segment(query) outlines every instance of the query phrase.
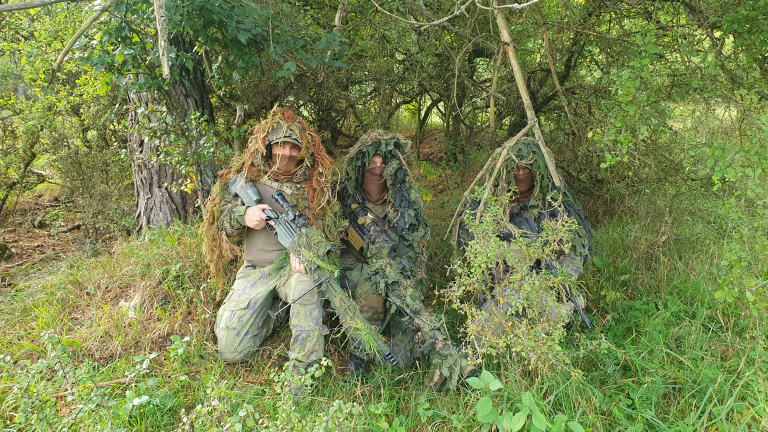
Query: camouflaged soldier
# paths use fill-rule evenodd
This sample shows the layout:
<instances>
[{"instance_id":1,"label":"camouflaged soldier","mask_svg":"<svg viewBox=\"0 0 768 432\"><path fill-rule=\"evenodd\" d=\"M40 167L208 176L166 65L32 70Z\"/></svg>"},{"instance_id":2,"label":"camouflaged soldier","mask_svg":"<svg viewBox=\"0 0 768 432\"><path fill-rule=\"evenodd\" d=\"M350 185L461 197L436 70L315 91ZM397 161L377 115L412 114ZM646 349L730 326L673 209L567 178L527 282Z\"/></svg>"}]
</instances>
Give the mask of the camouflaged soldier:
<instances>
[{"instance_id":1,"label":"camouflaged soldier","mask_svg":"<svg viewBox=\"0 0 768 432\"><path fill-rule=\"evenodd\" d=\"M267 219L264 210L269 209L282 214L283 210L272 198L273 191L281 190L291 204L297 204L305 214L310 214L313 223L321 223L324 204L323 190L327 184L326 177L333 162L324 152L317 135L289 110L277 109L266 119L254 127L243 159L232 169L223 173L212 200L208 205L209 215L203 225L206 241L206 259L213 269L219 283L223 283L220 264L232 256L232 242L242 242L244 263L238 272L234 285L218 312L215 326L219 355L225 362L236 363L249 359L273 329L277 320L269 314L270 310L276 311L281 300L290 303L314 284L302 263L294 256L290 256L288 262L279 262L286 250L268 228L272 222ZM316 289L295 302L290 311L290 326L292 333L289 357L300 370L321 359L324 351L322 299ZM246 206L242 198L227 189L237 182L252 182L262 199L260 204ZM246 177L235 178L240 172Z\"/></svg>"},{"instance_id":2,"label":"camouflaged soldier","mask_svg":"<svg viewBox=\"0 0 768 432\"><path fill-rule=\"evenodd\" d=\"M357 303L366 319L379 329L390 341L393 353L402 367L410 367L417 357L431 353L433 373L429 380L429 386L453 388L460 378L466 378L474 374L475 369L467 363L466 358L451 342L444 327L444 322L426 309L423 300L425 285L425 259L423 245L429 234L420 193L412 182L406 163L413 160L410 150L411 142L400 135L379 131L364 135L346 156L338 189L338 198L345 227L342 236L345 247L340 258L346 277L342 279L342 285ZM351 352L346 371L358 376L366 368L366 362Z\"/></svg>"},{"instance_id":3,"label":"camouflaged soldier","mask_svg":"<svg viewBox=\"0 0 768 432\"><path fill-rule=\"evenodd\" d=\"M514 201L510 203L509 220L519 231L498 233L501 238L509 240L518 235L530 239L537 239L542 232L543 221L561 219L563 210L566 217L576 220L576 231L569 250L565 250L556 258L533 264L538 271L546 270L555 273L560 269L564 269L576 279L584 272L585 267L590 264L593 252L591 228L589 221L569 188L563 183L562 187L558 187L553 180L543 153L538 143L532 138L522 138L508 153L505 163L506 170L505 177L514 179ZM483 311L506 315L520 299L519 293L513 287L509 287L503 292L499 292L499 287L493 290L491 299L482 299L480 306ZM584 299L578 295L572 295L573 301L562 298L550 312L552 319L565 323L567 330L573 326L571 318L574 312L584 307ZM465 223L461 223L457 246L462 247L473 238ZM479 204L476 200L469 204L469 211L475 211ZM591 328L588 318L585 322Z\"/></svg>"}]
</instances>

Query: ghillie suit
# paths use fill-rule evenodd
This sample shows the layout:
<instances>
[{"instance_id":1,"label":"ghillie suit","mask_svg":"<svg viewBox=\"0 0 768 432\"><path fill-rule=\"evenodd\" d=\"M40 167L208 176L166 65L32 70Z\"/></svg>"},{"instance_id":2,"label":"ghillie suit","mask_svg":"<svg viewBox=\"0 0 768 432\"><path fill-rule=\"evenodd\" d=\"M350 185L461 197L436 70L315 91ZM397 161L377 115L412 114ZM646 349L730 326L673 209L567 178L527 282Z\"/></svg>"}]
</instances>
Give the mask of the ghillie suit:
<instances>
[{"instance_id":1,"label":"ghillie suit","mask_svg":"<svg viewBox=\"0 0 768 432\"><path fill-rule=\"evenodd\" d=\"M576 222L571 224L573 230L567 250L557 250L555 255L530 264L538 272L545 270L554 275L561 269L570 274L575 281L591 263L593 252L591 226L572 192L564 183L562 187L556 186L543 154L537 142L529 138L523 138L514 145L506 156L503 168L492 189L495 197L502 198L511 194L518 195L513 179L516 167L521 166L531 169L533 176L533 186L529 201L521 204L514 200L502 202L502 215L508 215L508 219L499 225L507 224L511 229L499 231L498 236L502 239L508 241L515 238L522 238L535 241L543 238L545 223L569 219ZM505 267L494 272L495 288L489 298L483 296L479 300L480 309L489 313L509 314L520 300L520 295L516 288L507 286L500 290L510 266L501 266ZM576 306L560 297L559 305L551 310L552 319L568 321ZM464 221L459 226L457 242L459 249L463 249L474 237ZM479 202L473 201L468 204L467 214L474 218ZM574 300L583 308L583 298L574 294ZM573 324L568 323L568 329Z\"/></svg>"},{"instance_id":2,"label":"ghillie suit","mask_svg":"<svg viewBox=\"0 0 768 432\"><path fill-rule=\"evenodd\" d=\"M213 186L211 196L206 204L206 216L201 226L204 242L204 256L218 286L223 287L226 283L223 266L237 255L242 254L242 250L232 243L242 242L246 230L244 225L237 222L242 213L233 214L235 222L230 218L221 218L223 210L233 207L241 207L242 203L228 192L227 187L230 180L241 171L249 181L262 182L291 192L286 194L290 202L298 204L301 211L310 215L312 225L318 225L327 234L322 218L330 205L328 187L332 174L333 160L326 154L317 134L306 126L304 121L289 110L282 108L275 108L268 117L252 128L248 144L242 155L235 156L227 169L220 171L218 182ZM276 182L269 176L275 170L270 165L269 146L267 136L282 123L288 125L293 134L298 135L302 146L298 158L304 161L291 179ZM232 237L225 233L225 229L232 232ZM236 209L239 213L245 209Z\"/></svg>"},{"instance_id":3,"label":"ghillie suit","mask_svg":"<svg viewBox=\"0 0 768 432\"><path fill-rule=\"evenodd\" d=\"M407 163L414 161L410 151L411 142L399 135L376 130L363 136L351 150L345 159L337 195L343 220L347 225L342 235L345 245L341 260L345 276L342 285L348 289L368 320L382 329L383 334L389 338L394 354L404 367L410 366L416 357L431 353L434 374L429 384L433 387L454 388L459 379L473 372L474 368L468 364L465 357L452 343L441 319L427 310L423 301L426 277L424 243L430 234L424 214L421 195L410 176ZM383 176L386 183L386 199L372 199L365 189L364 180L366 170L374 155L381 155L385 166Z\"/></svg>"},{"instance_id":4,"label":"ghillie suit","mask_svg":"<svg viewBox=\"0 0 768 432\"><path fill-rule=\"evenodd\" d=\"M281 191L289 203L310 217L309 230L314 240L296 239L297 247L304 247L302 255L312 255L311 267L335 268L327 254L331 246L322 232L336 233L337 229L324 230L331 218L324 217L330 203L328 189L333 161L326 155L317 135L289 110L276 108L268 117L253 128L245 154L233 161L229 169L222 171L207 206L207 214L202 226L205 256L217 283L221 288L225 283L223 264L242 250L244 264L239 270L233 287L219 310L215 327L220 358L233 363L248 360L271 332L277 320L269 311L276 311L281 301L289 302L296 300L290 310L292 336L289 357L298 363L299 368L305 368L322 357L324 348L323 299L329 298L333 306L347 312L342 323L353 342L370 340L364 332L371 327L356 308L349 309L351 302L326 289L328 284L316 287L299 299L316 282L311 275L292 272L288 263L288 251L267 228L253 229L245 225L246 206L241 194L230 189L234 185L239 188L249 181L261 196L261 204L267 204L277 213L284 214L282 207L273 197L274 191ZM271 146L280 142L291 143L302 147L297 157L299 165L288 176L275 175L278 166L271 157ZM352 343L361 356L373 355L370 345ZM241 250L230 242L245 243ZM243 178L230 183L231 179L241 174Z\"/></svg>"}]
</instances>

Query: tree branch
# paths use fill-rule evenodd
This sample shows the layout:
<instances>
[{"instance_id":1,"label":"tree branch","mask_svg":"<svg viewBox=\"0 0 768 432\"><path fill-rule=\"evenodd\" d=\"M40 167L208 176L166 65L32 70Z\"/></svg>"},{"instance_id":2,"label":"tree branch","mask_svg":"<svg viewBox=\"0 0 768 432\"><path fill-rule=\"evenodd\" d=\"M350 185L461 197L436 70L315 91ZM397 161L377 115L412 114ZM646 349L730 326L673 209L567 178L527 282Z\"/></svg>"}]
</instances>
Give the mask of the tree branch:
<instances>
[{"instance_id":1,"label":"tree branch","mask_svg":"<svg viewBox=\"0 0 768 432\"><path fill-rule=\"evenodd\" d=\"M53 66L53 73L57 72L61 66L61 65L71 49L77 41L85 32L88 28L101 18L102 15L109 9L116 4L118 0L111 0L110 2L100 8L96 9L92 17L81 26L81 27L69 41L57 59Z\"/></svg>"},{"instance_id":2,"label":"tree branch","mask_svg":"<svg viewBox=\"0 0 768 432\"><path fill-rule=\"evenodd\" d=\"M68 1L73 2L80 2L85 0L37 0L27 2L6 4L0 5L0 13L31 9L38 8L54 4Z\"/></svg>"},{"instance_id":3,"label":"tree branch","mask_svg":"<svg viewBox=\"0 0 768 432\"><path fill-rule=\"evenodd\" d=\"M561 102L563 105L569 122L574 135L578 135L577 129L572 119L566 99L557 76L554 60L552 56L547 31L546 20L541 7L540 4L536 3L535 8L540 18L542 25L542 37L545 43L545 49L553 80L560 97Z\"/></svg>"}]
</instances>

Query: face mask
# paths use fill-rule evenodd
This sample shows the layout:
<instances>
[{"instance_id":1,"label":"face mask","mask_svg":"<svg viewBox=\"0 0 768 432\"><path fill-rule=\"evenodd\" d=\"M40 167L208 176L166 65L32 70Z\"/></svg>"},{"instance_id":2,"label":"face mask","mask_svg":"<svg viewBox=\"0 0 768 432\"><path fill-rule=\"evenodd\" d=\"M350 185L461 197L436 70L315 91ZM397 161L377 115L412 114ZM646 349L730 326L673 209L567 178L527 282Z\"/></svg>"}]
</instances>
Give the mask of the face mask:
<instances>
[{"instance_id":1,"label":"face mask","mask_svg":"<svg viewBox=\"0 0 768 432\"><path fill-rule=\"evenodd\" d=\"M382 166L377 167L373 166L366 168L363 184L364 194L371 203L375 204L379 204L383 203L388 192L388 188L383 175L386 166Z\"/></svg>"},{"instance_id":2,"label":"face mask","mask_svg":"<svg viewBox=\"0 0 768 432\"><path fill-rule=\"evenodd\" d=\"M514 173L514 181L516 186L518 190L517 198L517 202L521 204L529 201L534 189L534 176L532 170L528 170L522 174Z\"/></svg>"},{"instance_id":3,"label":"face mask","mask_svg":"<svg viewBox=\"0 0 768 432\"><path fill-rule=\"evenodd\" d=\"M271 165L274 170L271 175L274 179L279 180L285 179L293 177L298 169L299 163L299 159L295 156L280 155L273 152L271 158Z\"/></svg>"}]
</instances>

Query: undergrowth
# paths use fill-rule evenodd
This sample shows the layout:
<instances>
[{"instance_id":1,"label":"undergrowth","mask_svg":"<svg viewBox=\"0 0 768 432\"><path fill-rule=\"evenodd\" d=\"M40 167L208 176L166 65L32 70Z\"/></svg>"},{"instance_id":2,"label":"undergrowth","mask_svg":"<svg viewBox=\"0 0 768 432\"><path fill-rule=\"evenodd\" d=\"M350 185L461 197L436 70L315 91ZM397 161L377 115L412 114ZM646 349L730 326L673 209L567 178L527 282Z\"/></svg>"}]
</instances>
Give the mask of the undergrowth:
<instances>
[{"instance_id":1,"label":"undergrowth","mask_svg":"<svg viewBox=\"0 0 768 432\"><path fill-rule=\"evenodd\" d=\"M0 410L5 430L250 430L254 429L339 430L407 431L432 430L527 430L664 431L765 430L768 426L764 325L765 319L766 243L768 228L750 206L720 190L693 188L638 196L617 215L594 228L596 259L584 282L588 313L597 330L568 332L559 346L572 363L572 368L544 368L533 374L485 363L485 373L461 390L446 394L425 390L423 371L372 368L359 383L340 374L339 366L345 359L335 342L327 344L325 370L313 377L312 389L305 401L287 400L281 390L281 367L287 358L288 330L278 327L253 362L228 367L216 359L212 325L218 305L213 300L218 289L205 276L199 241L193 227L179 225L150 232L145 240L123 241L98 259L75 258L23 276L11 291L0 292L0 348ZM448 173L449 166L426 184L434 196L426 211L434 227L429 249L431 290L446 287L445 268L452 260L441 234L471 174ZM461 318L447 307L444 313L452 332L461 325ZM441 313L445 304L433 295L430 307Z\"/></svg>"}]
</instances>

